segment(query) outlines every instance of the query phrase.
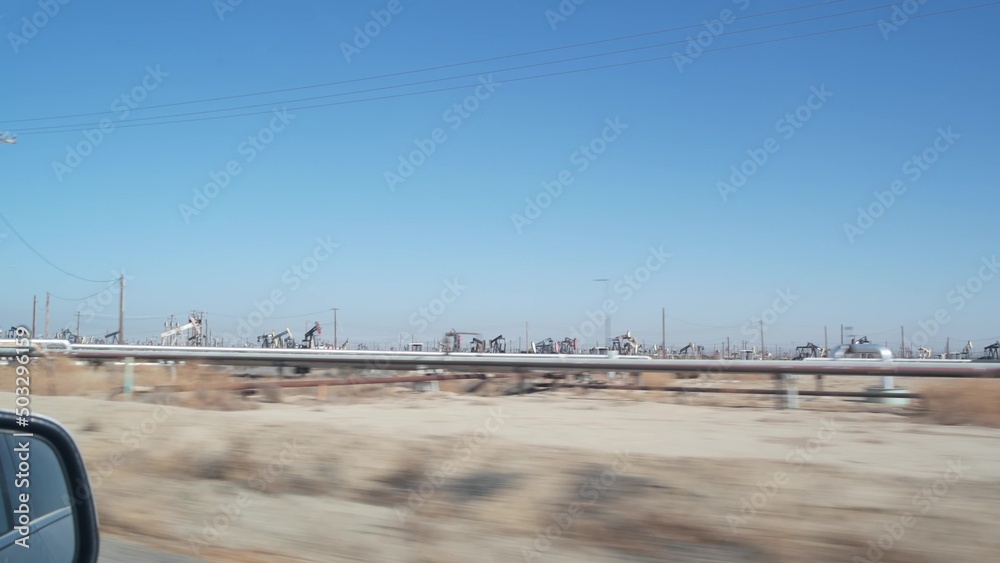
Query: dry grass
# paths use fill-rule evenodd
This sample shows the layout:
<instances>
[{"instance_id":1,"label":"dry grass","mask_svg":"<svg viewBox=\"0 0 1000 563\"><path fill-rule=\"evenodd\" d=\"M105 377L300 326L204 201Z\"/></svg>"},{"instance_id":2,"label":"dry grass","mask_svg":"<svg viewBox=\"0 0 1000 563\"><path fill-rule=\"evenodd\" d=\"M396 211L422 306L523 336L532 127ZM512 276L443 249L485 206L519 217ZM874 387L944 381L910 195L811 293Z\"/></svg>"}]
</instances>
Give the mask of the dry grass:
<instances>
[{"instance_id":1,"label":"dry grass","mask_svg":"<svg viewBox=\"0 0 1000 563\"><path fill-rule=\"evenodd\" d=\"M940 424L957 425L975 425L1000 427L1000 381L992 380L956 380L929 384L919 390L924 395L925 411L932 421Z\"/></svg>"}]
</instances>

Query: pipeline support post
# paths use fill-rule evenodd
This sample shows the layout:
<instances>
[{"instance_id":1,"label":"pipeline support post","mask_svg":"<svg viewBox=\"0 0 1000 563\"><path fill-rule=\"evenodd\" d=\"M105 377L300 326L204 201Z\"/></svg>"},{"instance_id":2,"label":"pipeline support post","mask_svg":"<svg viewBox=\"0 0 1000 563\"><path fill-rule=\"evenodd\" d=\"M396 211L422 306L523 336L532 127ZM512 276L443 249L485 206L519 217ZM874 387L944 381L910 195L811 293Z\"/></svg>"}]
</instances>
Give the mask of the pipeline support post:
<instances>
[{"instance_id":1,"label":"pipeline support post","mask_svg":"<svg viewBox=\"0 0 1000 563\"><path fill-rule=\"evenodd\" d=\"M124 371L123 392L126 396L131 397L133 391L134 373L134 365L133 367L134 358L130 357L126 357L124 360Z\"/></svg>"},{"instance_id":2,"label":"pipeline support post","mask_svg":"<svg viewBox=\"0 0 1000 563\"><path fill-rule=\"evenodd\" d=\"M797 381L800 377L796 374L784 373L773 374L777 389L776 398L777 408L798 409L798 396Z\"/></svg>"}]
</instances>

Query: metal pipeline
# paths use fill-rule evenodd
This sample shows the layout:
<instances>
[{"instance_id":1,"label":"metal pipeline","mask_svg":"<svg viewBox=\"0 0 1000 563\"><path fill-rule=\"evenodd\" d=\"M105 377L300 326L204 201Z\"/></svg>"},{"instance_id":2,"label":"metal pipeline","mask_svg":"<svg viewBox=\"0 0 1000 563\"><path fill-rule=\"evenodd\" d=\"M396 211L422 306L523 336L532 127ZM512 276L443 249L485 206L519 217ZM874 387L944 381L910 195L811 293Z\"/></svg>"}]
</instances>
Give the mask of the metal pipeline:
<instances>
[{"instance_id":1,"label":"metal pipeline","mask_svg":"<svg viewBox=\"0 0 1000 563\"><path fill-rule=\"evenodd\" d=\"M837 359L843 359L849 356L868 355L874 355L883 361L892 361L893 357L891 350L883 346L869 343L862 343L852 342L851 344L839 346L833 350L832 358ZM894 389L894 380L892 375L882 376L882 389Z\"/></svg>"}]
</instances>

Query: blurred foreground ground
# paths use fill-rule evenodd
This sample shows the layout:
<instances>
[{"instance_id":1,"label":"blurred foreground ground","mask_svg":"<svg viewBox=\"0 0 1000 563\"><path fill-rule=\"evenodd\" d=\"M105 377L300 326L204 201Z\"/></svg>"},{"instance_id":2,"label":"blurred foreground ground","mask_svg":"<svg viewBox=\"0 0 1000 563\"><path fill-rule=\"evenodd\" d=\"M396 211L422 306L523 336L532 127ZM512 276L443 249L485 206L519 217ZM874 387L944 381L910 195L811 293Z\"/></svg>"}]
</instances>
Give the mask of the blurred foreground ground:
<instances>
[{"instance_id":1,"label":"blurred foreground ground","mask_svg":"<svg viewBox=\"0 0 1000 563\"><path fill-rule=\"evenodd\" d=\"M270 395L269 402L230 395L145 393L109 400L107 391L121 376L89 371L71 381L61 376L53 388L43 372L34 382L32 410L59 419L76 436L90 470L104 537L118 536L161 550L212 561L778 561L874 561L895 562L994 561L1000 553L1000 428L939 425L919 407L890 408L836 399L803 400L802 411L774 411L774 398L717 397L688 399L670 393L566 390L518 396L494 395L470 382L443 383L441 392L417 393L398 387L334 388L322 401L309 389ZM14 395L0 392L0 404L14 405Z\"/></svg>"}]
</instances>

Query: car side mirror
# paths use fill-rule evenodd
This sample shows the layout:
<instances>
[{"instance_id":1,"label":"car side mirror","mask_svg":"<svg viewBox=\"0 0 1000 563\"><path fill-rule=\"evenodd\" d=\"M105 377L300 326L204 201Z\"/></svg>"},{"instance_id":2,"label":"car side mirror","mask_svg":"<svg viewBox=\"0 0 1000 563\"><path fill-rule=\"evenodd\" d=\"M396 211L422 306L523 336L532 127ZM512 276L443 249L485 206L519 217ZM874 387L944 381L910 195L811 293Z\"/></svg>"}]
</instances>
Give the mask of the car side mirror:
<instances>
[{"instance_id":1,"label":"car side mirror","mask_svg":"<svg viewBox=\"0 0 1000 563\"><path fill-rule=\"evenodd\" d=\"M98 522L90 484L79 449L68 431L55 421L47 417L35 415L20 417L10 410L0 410L0 535L0 561L58 563L97 562L99 548Z\"/></svg>"}]
</instances>

